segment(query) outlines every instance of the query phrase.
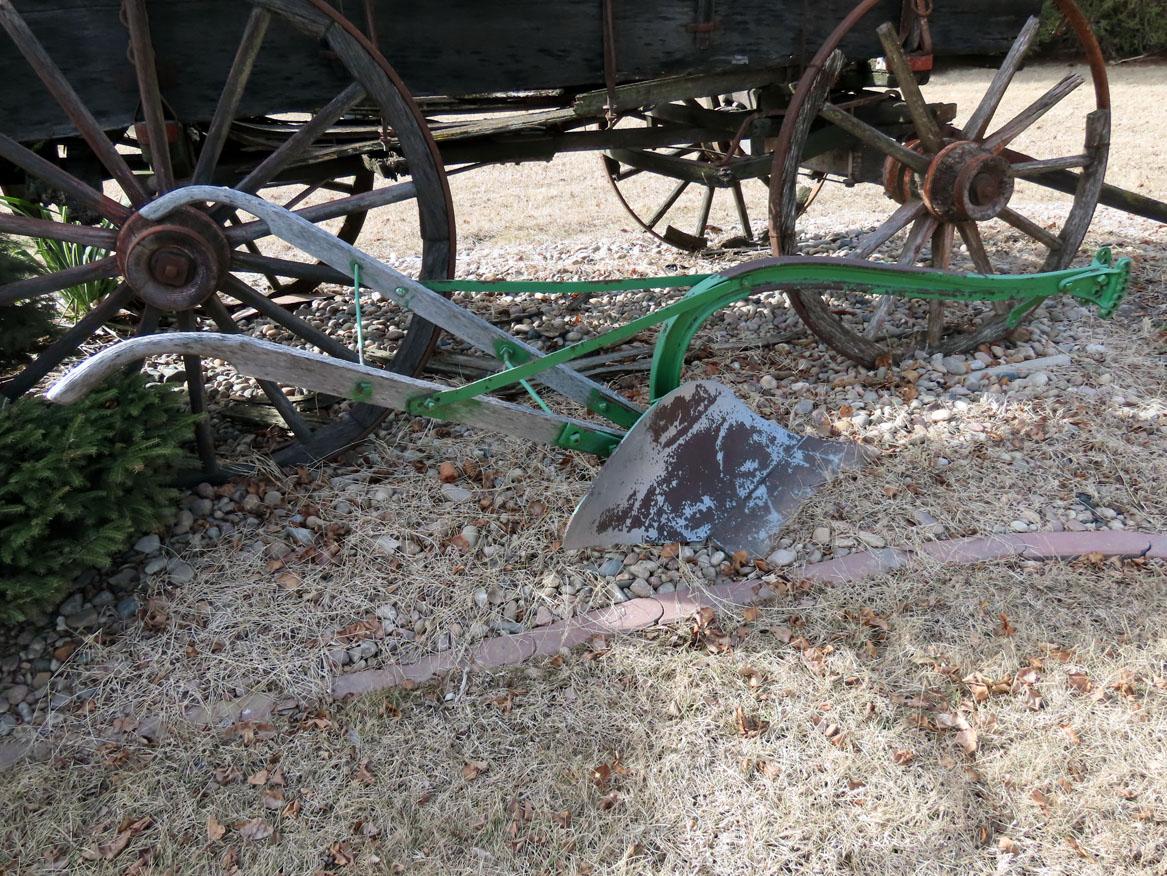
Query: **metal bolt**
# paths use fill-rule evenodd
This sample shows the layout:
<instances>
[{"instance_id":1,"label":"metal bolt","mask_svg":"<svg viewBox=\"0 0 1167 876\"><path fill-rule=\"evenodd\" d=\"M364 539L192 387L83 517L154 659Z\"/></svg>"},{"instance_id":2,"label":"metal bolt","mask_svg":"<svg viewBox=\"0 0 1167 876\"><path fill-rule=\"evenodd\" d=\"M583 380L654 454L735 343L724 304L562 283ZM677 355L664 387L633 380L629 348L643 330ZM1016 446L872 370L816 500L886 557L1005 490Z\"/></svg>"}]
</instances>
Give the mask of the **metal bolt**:
<instances>
[{"instance_id":1,"label":"metal bolt","mask_svg":"<svg viewBox=\"0 0 1167 876\"><path fill-rule=\"evenodd\" d=\"M568 443L572 445L578 445L581 443L582 437L580 433L576 432L571 434L568 438Z\"/></svg>"},{"instance_id":2,"label":"metal bolt","mask_svg":"<svg viewBox=\"0 0 1167 876\"><path fill-rule=\"evenodd\" d=\"M194 267L194 262L188 253L176 247L164 247L153 254L150 259L149 268L151 275L159 282L167 286L177 288L187 285Z\"/></svg>"}]
</instances>

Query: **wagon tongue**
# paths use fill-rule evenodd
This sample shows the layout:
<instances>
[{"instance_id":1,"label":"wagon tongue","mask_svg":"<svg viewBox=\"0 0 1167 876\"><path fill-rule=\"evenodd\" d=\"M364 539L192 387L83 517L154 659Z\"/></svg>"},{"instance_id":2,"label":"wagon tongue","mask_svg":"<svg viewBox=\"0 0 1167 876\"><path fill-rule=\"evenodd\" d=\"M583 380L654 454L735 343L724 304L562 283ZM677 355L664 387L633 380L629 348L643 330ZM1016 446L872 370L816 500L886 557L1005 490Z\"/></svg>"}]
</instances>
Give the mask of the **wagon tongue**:
<instances>
[{"instance_id":1,"label":"wagon tongue","mask_svg":"<svg viewBox=\"0 0 1167 876\"><path fill-rule=\"evenodd\" d=\"M724 385L713 381L695 381L684 384L661 399L628 432L573 515L567 528L563 546L573 548L655 543L711 541L727 550L765 558L775 547L782 524L815 489L842 469L862 461L858 446L797 435L755 414Z\"/></svg>"}]
</instances>

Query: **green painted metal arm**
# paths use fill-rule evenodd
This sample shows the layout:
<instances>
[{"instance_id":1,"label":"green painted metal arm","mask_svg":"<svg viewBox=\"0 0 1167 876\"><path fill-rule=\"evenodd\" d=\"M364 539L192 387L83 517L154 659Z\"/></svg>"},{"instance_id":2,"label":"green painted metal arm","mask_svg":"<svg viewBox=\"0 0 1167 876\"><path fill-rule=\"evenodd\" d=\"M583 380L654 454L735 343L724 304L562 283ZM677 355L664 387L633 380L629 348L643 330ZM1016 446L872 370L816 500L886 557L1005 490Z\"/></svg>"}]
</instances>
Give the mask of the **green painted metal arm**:
<instances>
[{"instance_id":1,"label":"green painted metal arm","mask_svg":"<svg viewBox=\"0 0 1167 876\"><path fill-rule=\"evenodd\" d=\"M1064 293L1096 305L1104 318L1112 315L1125 292L1130 266L1130 259L1114 260L1108 249L1101 249L1091 266L1029 275L955 274L936 270L875 264L834 258L797 258L771 259L745 264L731 273L710 275L692 288L684 298L594 338L585 339L537 359L525 362L460 387L412 399L408 408L413 414L440 418L442 408L531 379L542 371L625 341L648 328L665 323L653 357L653 395L654 399L679 385L684 356L690 340L703 321L718 310L763 288L831 287L928 300L965 301L1017 301L1019 309L1031 309L1045 299ZM590 409L604 417L609 413L599 399Z\"/></svg>"}]
</instances>

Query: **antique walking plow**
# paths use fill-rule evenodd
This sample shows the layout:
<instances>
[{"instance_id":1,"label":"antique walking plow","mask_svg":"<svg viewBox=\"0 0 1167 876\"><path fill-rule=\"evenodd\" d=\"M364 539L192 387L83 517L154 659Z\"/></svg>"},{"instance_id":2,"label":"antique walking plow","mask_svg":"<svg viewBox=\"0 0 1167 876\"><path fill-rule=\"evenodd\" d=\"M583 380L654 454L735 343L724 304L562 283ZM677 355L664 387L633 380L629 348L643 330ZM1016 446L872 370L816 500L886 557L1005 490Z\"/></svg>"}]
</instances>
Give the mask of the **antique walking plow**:
<instances>
[{"instance_id":1,"label":"antique walking plow","mask_svg":"<svg viewBox=\"0 0 1167 876\"><path fill-rule=\"evenodd\" d=\"M764 289L843 288L936 301L1010 301L1010 320L1018 322L1048 297L1069 295L1096 306L1103 318L1112 315L1126 289L1130 260L1114 261L1105 249L1086 267L1032 275L961 275L936 270L812 258L759 259L715 275L563 284L412 280L301 217L257 197L226 188L195 185L166 194L139 210L144 221L157 223L207 202L249 212L273 234L337 271L357 277L374 292L497 359L500 371L455 388L287 347L242 335L182 332L131 339L105 349L57 382L47 394L52 401L70 403L131 362L155 355L201 356L225 360L244 376L327 393L438 420L460 422L551 445L611 457L568 525L566 547L709 539L726 548L764 556L773 546L783 521L814 488L861 457L857 445L794 434L756 415L719 382L682 380L685 351L701 324L719 309ZM452 291L566 291L581 294L673 286L690 288L684 297L614 329L546 354L439 294ZM650 406L647 410L571 367L575 360L659 326L650 375ZM552 390L588 412L580 417L554 412L535 387ZM491 394L518 386L527 390L538 406L519 405Z\"/></svg>"}]
</instances>

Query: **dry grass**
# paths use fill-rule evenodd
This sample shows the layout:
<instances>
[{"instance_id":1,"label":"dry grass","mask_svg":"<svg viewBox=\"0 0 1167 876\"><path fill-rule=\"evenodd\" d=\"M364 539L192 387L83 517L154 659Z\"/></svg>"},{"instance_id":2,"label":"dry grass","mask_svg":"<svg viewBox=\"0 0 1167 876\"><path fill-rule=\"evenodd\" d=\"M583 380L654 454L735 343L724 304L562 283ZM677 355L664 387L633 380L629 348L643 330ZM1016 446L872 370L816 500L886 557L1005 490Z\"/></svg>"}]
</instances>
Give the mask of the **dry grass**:
<instances>
[{"instance_id":1,"label":"dry grass","mask_svg":"<svg viewBox=\"0 0 1167 876\"><path fill-rule=\"evenodd\" d=\"M77 739L61 746L53 763L24 767L6 781L0 803L7 814L6 847L28 871L42 854L65 856L112 839L118 822L149 816L154 820L115 862L90 864L94 872L118 872L148 847L157 871L220 872L235 854L244 872L311 872L353 857L351 872L471 873L980 872L1161 872L1167 816L1167 755L1164 750L1167 583L1161 568L1037 564L939 572L924 570L784 597L744 624L730 653L688 647L688 631L612 641L592 652L505 675L368 698L347 706L278 718L250 742L238 732L215 734L179 724L156 745ZM935 729L948 716L963 716L978 736L975 755L965 754L954 731ZM235 827L259 817L276 829L271 839L247 842ZM999 692L976 704L977 675L999 684ZM741 734L736 713L769 725L753 737ZM220 841L207 841L208 817L229 827Z\"/></svg>"}]
</instances>

